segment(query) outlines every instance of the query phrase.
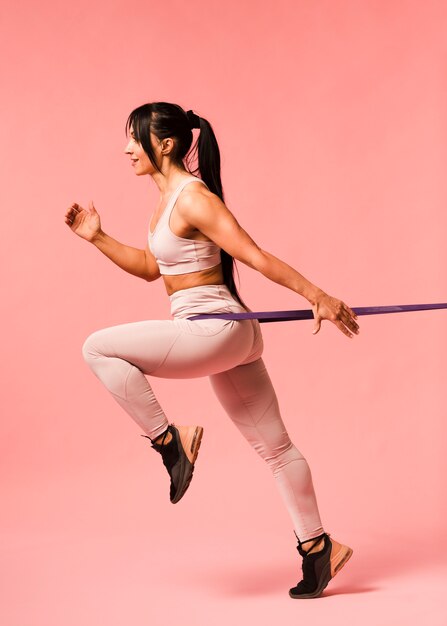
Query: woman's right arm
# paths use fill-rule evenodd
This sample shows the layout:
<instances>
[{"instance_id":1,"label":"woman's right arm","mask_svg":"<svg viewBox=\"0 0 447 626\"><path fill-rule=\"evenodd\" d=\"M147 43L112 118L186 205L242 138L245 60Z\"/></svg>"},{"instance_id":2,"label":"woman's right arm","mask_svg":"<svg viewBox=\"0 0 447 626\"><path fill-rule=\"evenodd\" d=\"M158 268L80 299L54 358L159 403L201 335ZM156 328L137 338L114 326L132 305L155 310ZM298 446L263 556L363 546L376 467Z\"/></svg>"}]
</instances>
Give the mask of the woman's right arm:
<instances>
[{"instance_id":1,"label":"woman's right arm","mask_svg":"<svg viewBox=\"0 0 447 626\"><path fill-rule=\"evenodd\" d=\"M75 202L70 206L65 215L65 220L75 234L92 243L104 254L125 271L150 282L161 276L158 265L147 244L144 250L125 245L106 234L101 228L100 217L91 201L88 210L84 209Z\"/></svg>"},{"instance_id":2,"label":"woman's right arm","mask_svg":"<svg viewBox=\"0 0 447 626\"><path fill-rule=\"evenodd\" d=\"M114 239L101 230L90 240L97 248L117 265L124 270L129 273L150 282L160 277L159 267L147 244L146 250L139 249L125 245Z\"/></svg>"}]
</instances>

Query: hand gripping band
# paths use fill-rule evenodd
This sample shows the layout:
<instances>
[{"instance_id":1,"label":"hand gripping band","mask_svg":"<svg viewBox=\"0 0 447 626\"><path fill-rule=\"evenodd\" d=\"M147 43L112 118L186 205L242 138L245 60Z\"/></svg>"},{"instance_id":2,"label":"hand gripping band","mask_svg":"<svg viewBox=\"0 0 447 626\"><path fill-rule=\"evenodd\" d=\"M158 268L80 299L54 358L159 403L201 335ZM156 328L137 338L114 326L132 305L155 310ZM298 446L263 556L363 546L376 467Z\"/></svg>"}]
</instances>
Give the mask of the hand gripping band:
<instances>
[{"instance_id":1,"label":"hand gripping band","mask_svg":"<svg viewBox=\"0 0 447 626\"><path fill-rule=\"evenodd\" d=\"M273 311L261 312L229 313L200 314L187 318L190 320L195 320L211 318L218 318L230 320L258 319L260 323L312 319L314 318L313 312L310 308L305 310ZM447 303L435 303L433 304L397 305L391 306L359 307L354 308L350 307L357 315L368 315L392 313L406 312L424 310L447 309Z\"/></svg>"}]
</instances>

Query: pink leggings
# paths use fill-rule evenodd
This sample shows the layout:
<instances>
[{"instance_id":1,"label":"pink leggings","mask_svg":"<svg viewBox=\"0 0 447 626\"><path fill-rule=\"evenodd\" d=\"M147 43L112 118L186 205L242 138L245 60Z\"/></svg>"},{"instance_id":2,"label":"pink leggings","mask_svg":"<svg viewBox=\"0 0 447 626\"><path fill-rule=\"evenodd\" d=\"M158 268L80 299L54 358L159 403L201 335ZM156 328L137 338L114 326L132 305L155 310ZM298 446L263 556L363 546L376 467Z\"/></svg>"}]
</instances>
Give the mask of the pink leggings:
<instances>
[{"instance_id":1,"label":"pink leggings","mask_svg":"<svg viewBox=\"0 0 447 626\"><path fill-rule=\"evenodd\" d=\"M292 519L296 535L302 542L317 536L323 532L309 466L305 458L290 440L281 416L276 395L262 358L263 342L259 322L255 320L234 320L212 319L191 321L186 318L199 313L224 312L241 312L246 311L233 297L226 285L206 285L177 291L170 295L172 320L147 320L113 326L93 332L85 341L82 351L85 360L94 373L121 406L140 426L151 439L157 438L168 427L168 421L145 375L166 378L191 378L208 376L215 393L225 411L253 448L266 462L272 471L280 493Z\"/></svg>"}]
</instances>

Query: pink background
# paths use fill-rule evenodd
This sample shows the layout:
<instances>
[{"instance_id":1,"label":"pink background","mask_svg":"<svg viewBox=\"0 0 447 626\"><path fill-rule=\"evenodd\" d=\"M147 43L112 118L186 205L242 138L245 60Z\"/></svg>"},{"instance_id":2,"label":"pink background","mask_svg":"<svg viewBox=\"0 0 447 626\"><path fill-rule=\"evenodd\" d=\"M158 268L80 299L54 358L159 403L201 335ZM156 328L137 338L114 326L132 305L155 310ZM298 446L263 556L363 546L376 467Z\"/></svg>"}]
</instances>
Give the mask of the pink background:
<instances>
[{"instance_id":1,"label":"pink background","mask_svg":"<svg viewBox=\"0 0 447 626\"><path fill-rule=\"evenodd\" d=\"M301 566L290 521L269 472L224 414L206 379L150 381L171 421L203 424L205 432L193 482L187 495L175 508L168 500L168 475L136 425L88 369L80 352L84 340L93 330L129 321L169 317L169 301L161 280L150 285L122 271L91 245L72 234L63 219L66 209L74 200L84 206L93 199L106 232L126 244L143 248L158 193L150 178L136 178L124 153L124 123L130 111L144 102L166 100L194 110L212 123L222 152L222 176L227 205L258 244L352 307L446 301L446 159L447 155L446 2L327 1L223 2L204 0L149 2L6 2L1 7L2 116L1 255L2 305L1 540L0 622L8 626L186 625L301 623L322 624L445 625L446 413L445 361L447 310L359 318L361 334L350 341L328 320L314 337L310 321L263 325L265 358L291 437L310 462L325 530L354 549L353 558L317 601L300 603L290 600L286 591L300 579ZM253 310L309 308L305 300L239 263L242 296Z\"/></svg>"}]
</instances>

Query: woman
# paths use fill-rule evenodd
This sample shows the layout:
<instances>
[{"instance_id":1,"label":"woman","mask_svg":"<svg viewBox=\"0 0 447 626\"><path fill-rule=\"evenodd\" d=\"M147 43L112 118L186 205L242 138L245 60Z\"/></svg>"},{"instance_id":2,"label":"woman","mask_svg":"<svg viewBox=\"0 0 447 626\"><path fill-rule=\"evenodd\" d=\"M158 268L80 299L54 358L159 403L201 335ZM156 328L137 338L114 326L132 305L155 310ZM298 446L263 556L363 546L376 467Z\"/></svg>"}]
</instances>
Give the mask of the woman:
<instances>
[{"instance_id":1,"label":"woman","mask_svg":"<svg viewBox=\"0 0 447 626\"><path fill-rule=\"evenodd\" d=\"M302 561L303 579L288 592L292 598L316 598L353 553L351 548L335 541L323 530L308 462L291 441L281 417L277 399L262 358L263 341L258 320L226 320L217 318L191 321L187 318L200 313L249 311L237 291L233 275L234 257L272 280L304 296L311 304L315 321L314 334L320 330L321 320L329 318L348 338L359 331L355 313L343 302L325 293L284 262L258 247L224 204L220 172L220 151L212 128L207 120L172 103L156 102L139 106L127 118L126 131L129 141L125 149L137 176L150 175L160 191L160 201L151 218L146 249L142 250L121 244L101 230L100 216L91 202L87 210L74 203L66 212L65 221L74 233L90 242L122 269L147 281L154 281L162 275L171 304L172 320L148 320L114 326L93 332L83 344L83 356L94 373L122 407L142 428L154 449L159 452L170 477L170 500L174 503L179 501L190 484L203 432L203 427L170 424L155 396L145 375L169 378L189 378L207 376L222 406L251 445L270 467L293 522ZM198 178L189 168L190 159L198 153ZM199 137L191 150L194 128L200 129Z\"/></svg>"}]
</instances>

